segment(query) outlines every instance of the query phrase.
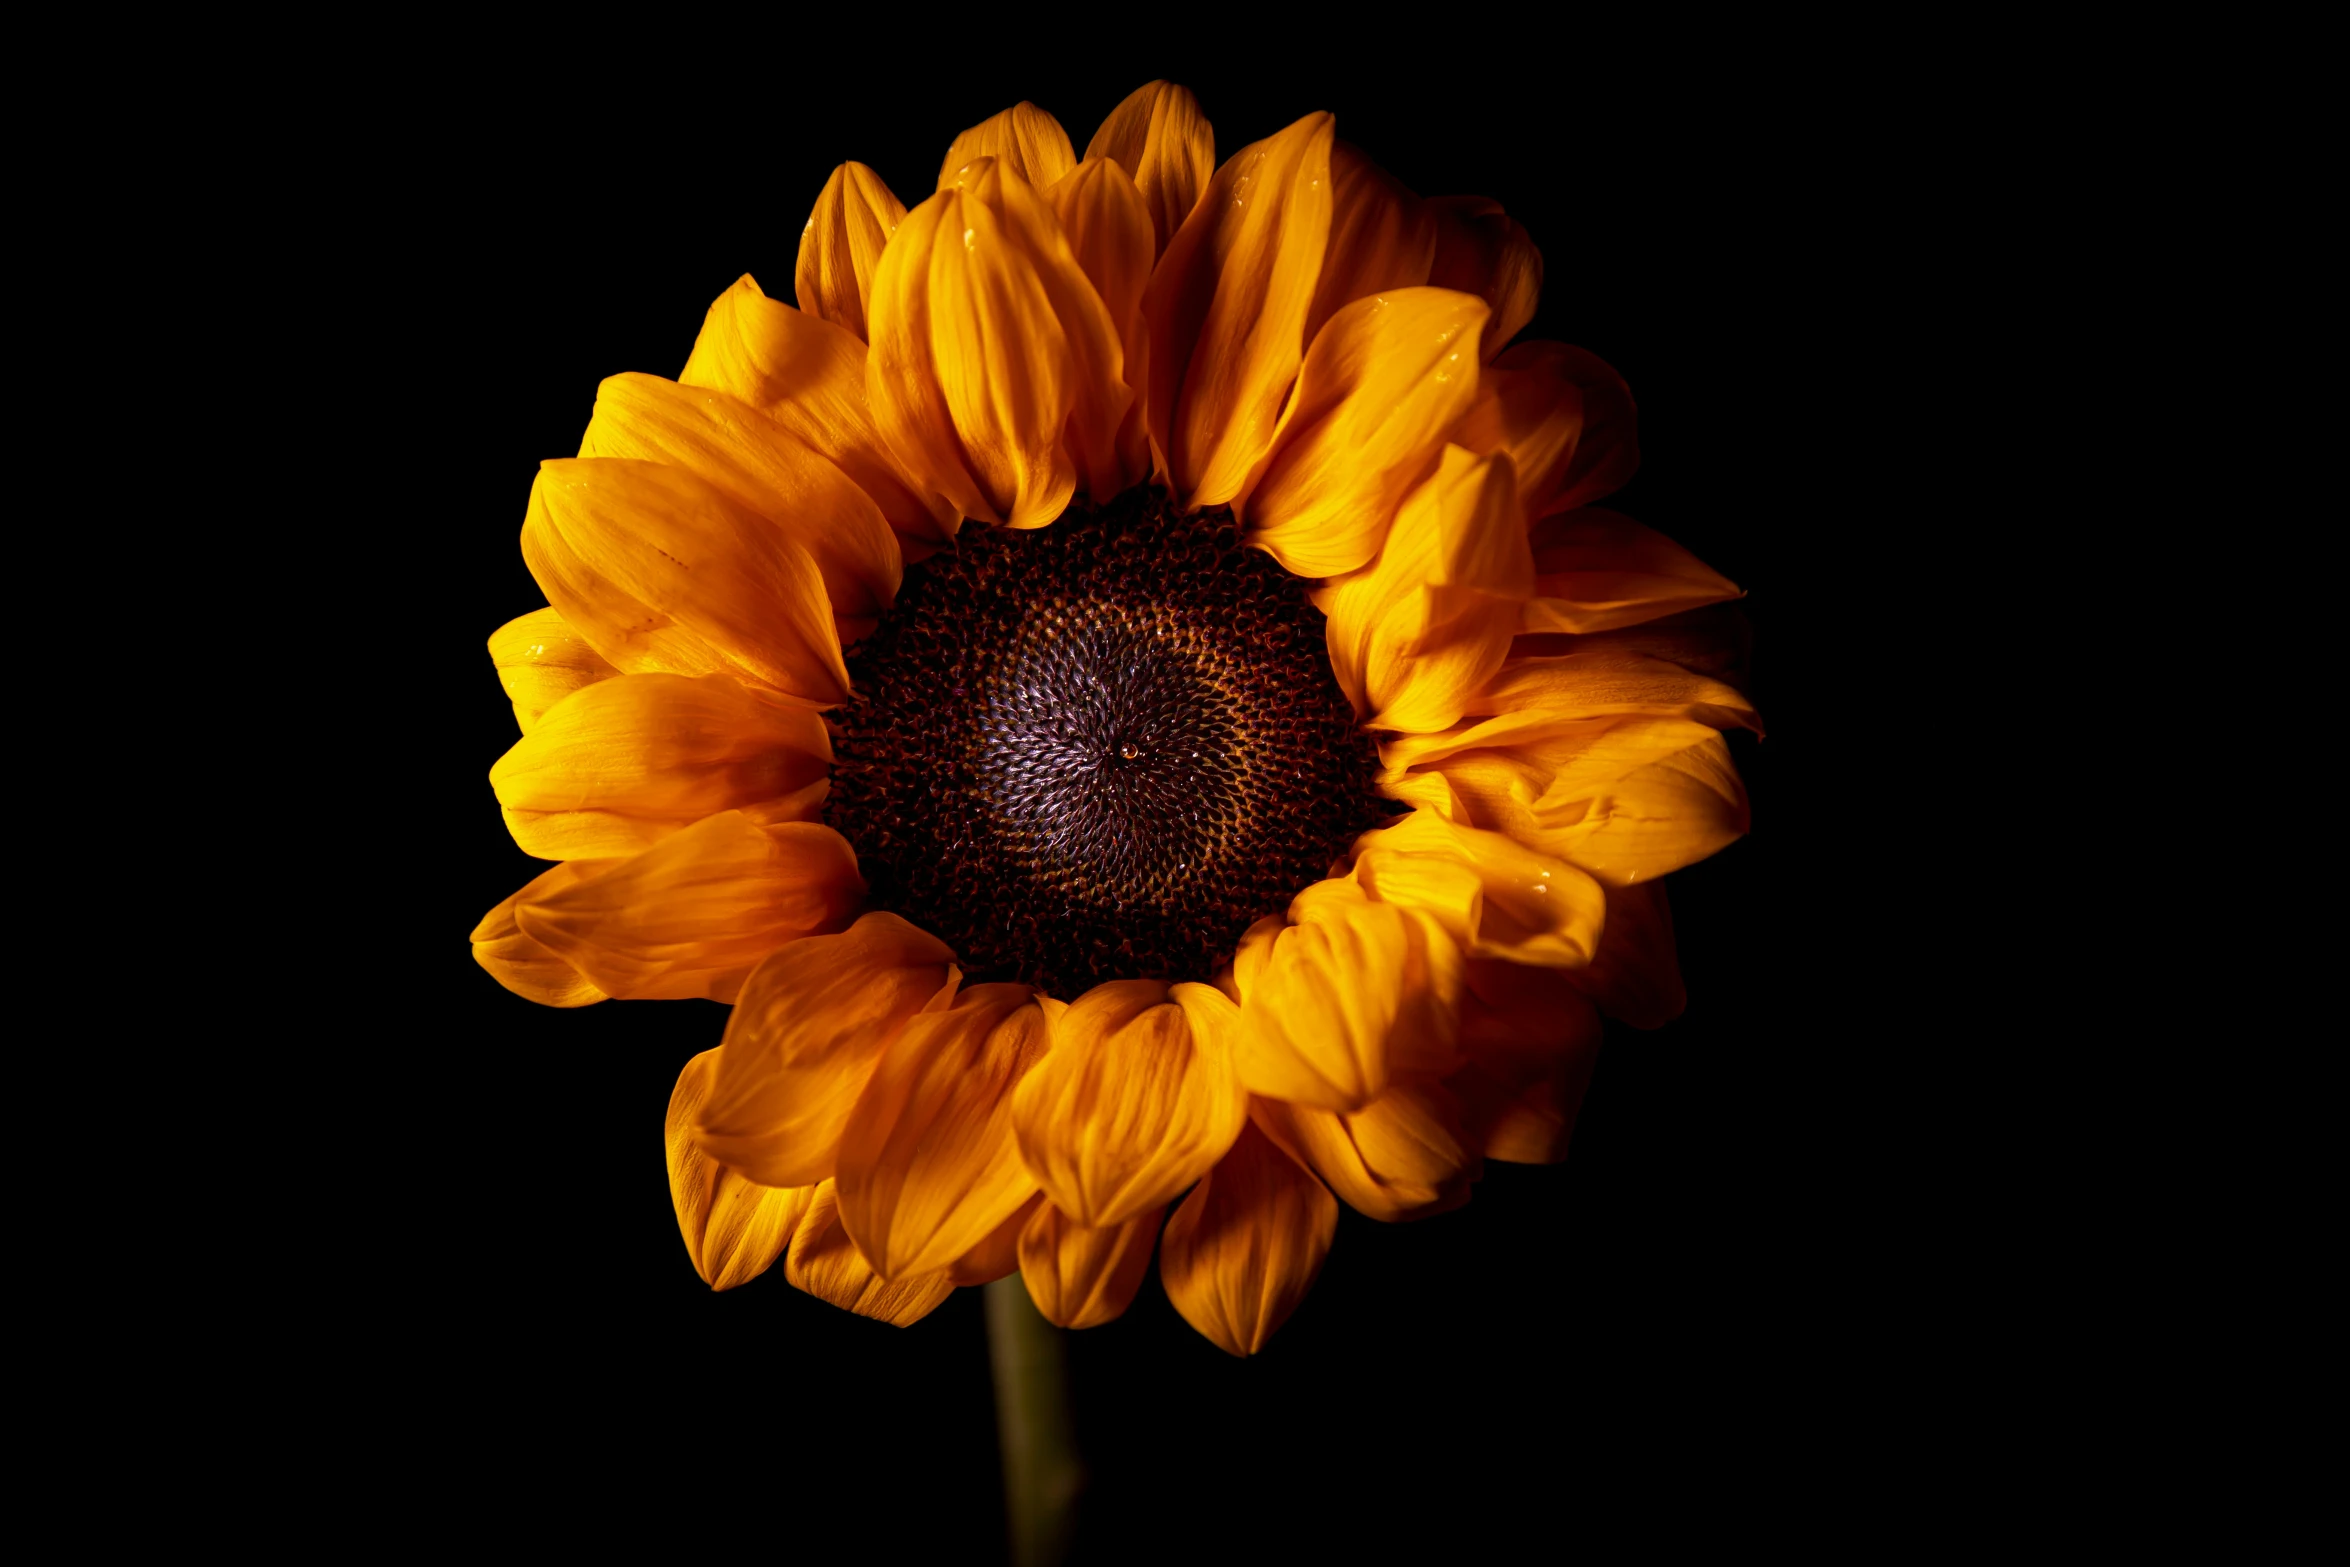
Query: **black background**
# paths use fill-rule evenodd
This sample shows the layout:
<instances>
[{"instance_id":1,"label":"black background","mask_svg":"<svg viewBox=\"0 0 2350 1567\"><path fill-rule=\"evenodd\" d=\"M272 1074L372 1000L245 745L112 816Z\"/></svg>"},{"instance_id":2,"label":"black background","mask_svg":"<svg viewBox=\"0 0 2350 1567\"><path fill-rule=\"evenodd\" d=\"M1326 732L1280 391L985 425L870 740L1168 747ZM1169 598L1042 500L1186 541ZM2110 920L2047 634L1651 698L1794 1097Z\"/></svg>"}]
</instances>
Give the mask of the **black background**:
<instances>
[{"instance_id":1,"label":"black background","mask_svg":"<svg viewBox=\"0 0 2350 1567\"><path fill-rule=\"evenodd\" d=\"M699 1284L676 1233L663 1178L659 1125L679 1065L719 1041L725 1010L703 1002L540 1010L500 990L467 956L470 923L536 871L505 834L483 775L515 734L482 639L541 602L515 544L536 462L574 453L600 377L680 369L708 303L745 270L788 300L799 228L833 164L872 163L909 206L927 195L955 132L1024 97L1059 116L1079 151L1109 108L1153 75L1191 85L1216 128L1218 159L1315 108L1417 191L1492 195L1530 230L1548 265L1542 307L1528 333L1589 347L1625 374L1640 405L1642 470L1609 504L1669 533L1747 589L1766 742L1732 742L1755 801L1754 834L1670 881L1691 1007L1663 1032L1611 1031L1569 1160L1550 1169L1492 1165L1466 1210L1393 1227L1346 1213L1320 1283L1260 1358L1231 1361L1177 1318L1152 1274L1126 1318L1073 1338L1081 1436L1090 1470L1082 1559L1254 1554L1289 1540L1383 1556L1425 1541L1472 1559L1530 1537L1559 1555L1608 1521L1654 1544L1761 1524L1842 1483L1821 1431L1867 1401L1865 1364L1899 1283L1878 1260L1887 1205L1864 1152L1886 1122L1871 1026L1863 678L1884 652L1848 631L1861 579L1899 565L1856 544L1884 506L1845 413L1865 387L1880 274L1904 239L1871 217L1885 149L1818 83L1725 64L1699 77L1609 62L1563 38L1485 37L1473 58L1416 59L1406 41L1379 67L1225 43L1128 51L1111 60L914 69L747 35L713 42L707 78L647 83L624 66L440 85L373 154L363 290L383 371L366 388L383 444L347 483L390 515L364 553L401 626L365 656L383 661L390 725L370 740L377 961L335 994L324 1027L367 1062L356 1112L381 1115L363 1261L335 1299L385 1421L418 1431L407 1461L424 1491L579 1524L626 1503L673 1510L680 1524L792 1532L821 1516L867 1536L885 1561L939 1549L978 1562L1001 1552L997 1457L978 1292L903 1332L840 1313L770 1276L722 1296ZM788 61L750 89L749 60Z\"/></svg>"}]
</instances>

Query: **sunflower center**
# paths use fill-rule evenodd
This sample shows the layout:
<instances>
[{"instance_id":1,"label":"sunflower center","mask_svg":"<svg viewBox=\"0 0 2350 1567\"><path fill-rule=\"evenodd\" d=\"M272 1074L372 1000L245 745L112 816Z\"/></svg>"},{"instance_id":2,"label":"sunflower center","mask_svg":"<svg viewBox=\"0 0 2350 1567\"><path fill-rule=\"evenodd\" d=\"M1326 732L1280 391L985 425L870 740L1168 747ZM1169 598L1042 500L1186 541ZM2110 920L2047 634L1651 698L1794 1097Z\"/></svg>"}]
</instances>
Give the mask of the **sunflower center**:
<instances>
[{"instance_id":1,"label":"sunflower center","mask_svg":"<svg viewBox=\"0 0 2350 1567\"><path fill-rule=\"evenodd\" d=\"M875 906L896 911L949 944L972 979L1015 978L1066 998L1107 979L1207 980L1229 960L1245 928L1324 875L1354 837L1395 810L1374 792L1377 758L1326 662L1323 621L1300 583L1260 551L1242 548L1228 508L1183 517L1151 486L1099 508L1076 506L1048 528L1020 531L966 524L956 547L910 569L894 610L848 657L855 697L834 715L836 764L824 819L854 845Z\"/></svg>"}]
</instances>

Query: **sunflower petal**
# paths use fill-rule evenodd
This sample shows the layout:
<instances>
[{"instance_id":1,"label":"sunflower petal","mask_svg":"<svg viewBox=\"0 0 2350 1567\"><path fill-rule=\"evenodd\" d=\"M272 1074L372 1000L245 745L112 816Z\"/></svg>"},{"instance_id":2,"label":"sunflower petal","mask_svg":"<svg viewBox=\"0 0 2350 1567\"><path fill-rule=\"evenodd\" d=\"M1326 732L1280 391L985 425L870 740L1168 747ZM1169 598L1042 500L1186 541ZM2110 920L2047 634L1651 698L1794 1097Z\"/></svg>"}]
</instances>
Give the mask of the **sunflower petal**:
<instances>
[{"instance_id":1,"label":"sunflower petal","mask_svg":"<svg viewBox=\"0 0 2350 1567\"><path fill-rule=\"evenodd\" d=\"M1072 421L1072 452L1091 495L1106 498L1148 475L1150 468L1142 402L1148 339L1141 303L1155 259L1148 210L1127 174L1116 162L1088 156L1046 194L1074 258L1116 327L1122 352L1122 382L1130 399L1109 447L1102 447L1098 421Z\"/></svg>"},{"instance_id":2,"label":"sunflower petal","mask_svg":"<svg viewBox=\"0 0 2350 1567\"><path fill-rule=\"evenodd\" d=\"M1538 303L1543 277L1543 260L1524 228L1506 215L1499 204L1483 197L1441 197L1424 204L1437 236L1428 281L1434 285L1477 294L1493 307L1493 320L1481 343L1488 362L1500 354L1533 317Z\"/></svg>"},{"instance_id":3,"label":"sunflower petal","mask_svg":"<svg viewBox=\"0 0 2350 1567\"><path fill-rule=\"evenodd\" d=\"M1194 508L1232 500L1269 446L1304 352L1304 325L1323 262L1330 224L1330 154L1334 121L1318 112L1241 151L1216 172L1207 191L1165 249L1145 299L1150 328L1147 413L1155 453L1183 506Z\"/></svg>"},{"instance_id":4,"label":"sunflower petal","mask_svg":"<svg viewBox=\"0 0 2350 1567\"><path fill-rule=\"evenodd\" d=\"M842 1137L853 1109L887 1046L917 1013L949 1004L958 978L946 946L893 914L867 913L841 934L793 942L762 963L743 986L725 1033L714 1090L701 1112L697 1135L713 1155L766 1185L805 1185L834 1176Z\"/></svg>"},{"instance_id":5,"label":"sunflower petal","mask_svg":"<svg viewBox=\"0 0 2350 1567\"><path fill-rule=\"evenodd\" d=\"M1473 402L1477 378L1475 339L1489 313L1480 299L1447 290L1408 287L1358 299L1337 312L1314 340L1263 463L1237 504L1251 537L1297 576L1326 577L1357 569L1378 553L1400 501L1436 467L1448 431Z\"/></svg>"},{"instance_id":6,"label":"sunflower petal","mask_svg":"<svg viewBox=\"0 0 2350 1567\"><path fill-rule=\"evenodd\" d=\"M1035 1215L1048 1205L1038 1192L948 1269L950 1280L958 1287L980 1286L1012 1274L1020 1269L1019 1245L1022 1234Z\"/></svg>"},{"instance_id":7,"label":"sunflower petal","mask_svg":"<svg viewBox=\"0 0 2350 1567\"><path fill-rule=\"evenodd\" d=\"M550 607L525 614L499 628L488 640L489 650L503 688L511 700L520 730L527 736L545 712L573 692L619 673Z\"/></svg>"},{"instance_id":8,"label":"sunflower petal","mask_svg":"<svg viewBox=\"0 0 2350 1567\"><path fill-rule=\"evenodd\" d=\"M861 339L866 336L866 302L879 256L907 211L875 170L853 160L837 167L830 176L801 235L793 282L800 309L840 327Z\"/></svg>"},{"instance_id":9,"label":"sunflower petal","mask_svg":"<svg viewBox=\"0 0 2350 1567\"><path fill-rule=\"evenodd\" d=\"M1472 956L1552 967L1579 968L1590 964L1601 940L1606 910L1604 889L1590 875L1561 859L1537 851L1504 834L1462 826L1429 811L1414 811L1397 824L1365 835L1357 842L1355 876L1378 901L1422 909L1437 921L1457 945Z\"/></svg>"},{"instance_id":10,"label":"sunflower petal","mask_svg":"<svg viewBox=\"0 0 2350 1567\"><path fill-rule=\"evenodd\" d=\"M711 388L753 407L840 468L878 504L891 527L911 544L930 548L952 539L962 516L944 496L920 489L889 454L867 400L864 345L846 329L766 297L747 273L713 303L679 380L681 385Z\"/></svg>"},{"instance_id":11,"label":"sunflower petal","mask_svg":"<svg viewBox=\"0 0 2350 1567\"><path fill-rule=\"evenodd\" d=\"M1319 1180L1255 1126L1244 1126L1229 1153L1186 1199L1166 1227L1161 1246L1160 1274L1171 1302L1188 1323L1231 1355L1256 1354L1303 1300L1326 1258L1336 1227L1339 1206Z\"/></svg>"},{"instance_id":12,"label":"sunflower petal","mask_svg":"<svg viewBox=\"0 0 2350 1567\"><path fill-rule=\"evenodd\" d=\"M1463 1129L1459 1107L1449 1090L1433 1082L1395 1086L1358 1112L1340 1114L1258 1098L1250 1114L1285 1147L1296 1151L1340 1199L1372 1219L1389 1222L1427 1217L1462 1206L1481 1171L1480 1160Z\"/></svg>"},{"instance_id":13,"label":"sunflower petal","mask_svg":"<svg viewBox=\"0 0 2350 1567\"><path fill-rule=\"evenodd\" d=\"M1155 1206L1117 1225L1097 1228L1080 1225L1046 1201L1029 1219L1019 1239L1019 1268L1032 1300L1045 1319L1064 1329L1080 1329L1101 1325L1123 1314L1139 1289L1165 1214L1164 1205Z\"/></svg>"},{"instance_id":14,"label":"sunflower petal","mask_svg":"<svg viewBox=\"0 0 2350 1567\"><path fill-rule=\"evenodd\" d=\"M698 1275L715 1291L733 1288L765 1272L784 1252L814 1196L812 1187L778 1189L760 1186L709 1157L693 1136L695 1112L711 1090L718 1051L695 1055L679 1075L664 1124L669 1188L680 1232Z\"/></svg>"},{"instance_id":15,"label":"sunflower petal","mask_svg":"<svg viewBox=\"0 0 2350 1567\"><path fill-rule=\"evenodd\" d=\"M623 999L734 998L752 969L778 947L843 921L865 890L846 839L818 823L791 823L763 828L732 811L709 817L644 852L570 885L532 894L515 908L518 927L611 995ZM761 1184L807 1184L780 1179Z\"/></svg>"},{"instance_id":16,"label":"sunflower petal","mask_svg":"<svg viewBox=\"0 0 2350 1567\"><path fill-rule=\"evenodd\" d=\"M1761 734L1760 720L1750 699L1734 685L1705 672L1603 635L1575 640L1579 650L1555 656L1513 657L1469 700L1468 711L1510 721L1489 733L1535 727L1552 720L1631 716L1688 718L1722 730L1741 727Z\"/></svg>"},{"instance_id":17,"label":"sunflower petal","mask_svg":"<svg viewBox=\"0 0 2350 1567\"><path fill-rule=\"evenodd\" d=\"M1595 633L1637 624L1743 596L1741 590L1662 534L1601 508L1587 508L1539 522L1531 531L1537 597L1525 607L1524 630L1531 632Z\"/></svg>"},{"instance_id":18,"label":"sunflower petal","mask_svg":"<svg viewBox=\"0 0 2350 1567\"><path fill-rule=\"evenodd\" d=\"M1536 341L1512 346L1484 369L1477 400L1453 438L1481 454L1507 450L1517 465L1527 517L1537 520L1586 505L1623 486L1638 465L1636 406L1622 378L1599 357L1566 344Z\"/></svg>"},{"instance_id":19,"label":"sunflower petal","mask_svg":"<svg viewBox=\"0 0 2350 1567\"><path fill-rule=\"evenodd\" d=\"M993 158L1005 170L1039 191L1061 178L1076 162L1071 140L1054 116L1025 100L958 134L943 160L938 185L942 191L955 184L957 175L978 158Z\"/></svg>"},{"instance_id":20,"label":"sunflower petal","mask_svg":"<svg viewBox=\"0 0 2350 1567\"><path fill-rule=\"evenodd\" d=\"M579 456L648 460L680 467L712 485L740 506L765 518L813 558L846 641L862 635L892 606L902 571L902 553L881 509L840 467L754 409L714 389L689 387L632 372L603 381Z\"/></svg>"},{"instance_id":21,"label":"sunflower petal","mask_svg":"<svg viewBox=\"0 0 2350 1567\"><path fill-rule=\"evenodd\" d=\"M1146 202L1153 229L1153 257L1162 252L1190 215L1210 181L1214 168L1214 132L1190 90L1166 81L1153 81L1128 96L1098 128L1086 150L1086 157L1113 159L1127 172Z\"/></svg>"},{"instance_id":22,"label":"sunflower petal","mask_svg":"<svg viewBox=\"0 0 2350 1567\"><path fill-rule=\"evenodd\" d=\"M1078 1224L1107 1228L1165 1203L1201 1177L1230 1144L1246 1114L1246 1096L1231 1063L1231 1041L1239 1009L1210 986L1130 979L1098 985L1081 996L1054 1028L1054 1051L1025 1079L1013 1101L1013 1125L1022 1156L1053 1204Z\"/></svg>"},{"instance_id":23,"label":"sunflower petal","mask_svg":"<svg viewBox=\"0 0 2350 1567\"><path fill-rule=\"evenodd\" d=\"M1436 241L1436 226L1426 217L1416 196L1349 142L1336 140L1332 152L1333 210L1330 240L1306 326L1306 340L1312 344L1324 324L1345 305L1383 292L1421 287L1429 282Z\"/></svg>"},{"instance_id":24,"label":"sunflower petal","mask_svg":"<svg viewBox=\"0 0 2350 1567\"><path fill-rule=\"evenodd\" d=\"M812 706L833 706L846 699L849 679L821 577L808 552L704 481L678 468L642 461L575 459L544 462L533 487L522 539L525 562L554 607L599 654L625 673L730 673Z\"/></svg>"},{"instance_id":25,"label":"sunflower petal","mask_svg":"<svg viewBox=\"0 0 2350 1567\"><path fill-rule=\"evenodd\" d=\"M1665 882L1660 879L1607 890L1607 916L1599 948L1590 966L1573 974L1573 983L1606 1015L1641 1029L1657 1029L1679 1017L1686 1008L1686 991L1679 966Z\"/></svg>"},{"instance_id":26,"label":"sunflower petal","mask_svg":"<svg viewBox=\"0 0 2350 1567\"><path fill-rule=\"evenodd\" d=\"M1472 964L1462 1007L1462 1037L1470 1064L1445 1081L1461 1108L1465 1134L1491 1158L1520 1163L1553 1163L1564 1157L1576 1113L1589 1086L1603 1035L1596 1011L1575 988L1585 974L1482 962Z\"/></svg>"},{"instance_id":27,"label":"sunflower petal","mask_svg":"<svg viewBox=\"0 0 2350 1567\"><path fill-rule=\"evenodd\" d=\"M519 847L549 859L619 857L637 853L713 813L788 796L828 776L832 749L822 721L815 713L761 699L730 676L624 675L586 687L561 703L494 765L489 776Z\"/></svg>"},{"instance_id":28,"label":"sunflower petal","mask_svg":"<svg viewBox=\"0 0 2350 1567\"><path fill-rule=\"evenodd\" d=\"M892 1282L880 1279L857 1250L840 1221L836 1184L828 1179L818 1186L785 1254L785 1275L792 1286L845 1310L904 1328L943 1304L955 1287L945 1269Z\"/></svg>"},{"instance_id":29,"label":"sunflower petal","mask_svg":"<svg viewBox=\"0 0 2350 1567\"><path fill-rule=\"evenodd\" d=\"M893 1279L950 1267L1025 1204L1038 1190L1011 1135L1014 1090L1051 1044L1047 1025L1027 986L988 983L966 989L947 1007L914 1015L885 1050L843 1126L836 1169L843 1223L879 1276Z\"/></svg>"},{"instance_id":30,"label":"sunflower petal","mask_svg":"<svg viewBox=\"0 0 2350 1567\"><path fill-rule=\"evenodd\" d=\"M607 994L556 953L520 930L514 911L525 900L547 896L608 869L610 862L572 860L548 868L488 912L471 933L473 959L505 988L531 1001L558 1008L584 1006L608 999Z\"/></svg>"}]
</instances>

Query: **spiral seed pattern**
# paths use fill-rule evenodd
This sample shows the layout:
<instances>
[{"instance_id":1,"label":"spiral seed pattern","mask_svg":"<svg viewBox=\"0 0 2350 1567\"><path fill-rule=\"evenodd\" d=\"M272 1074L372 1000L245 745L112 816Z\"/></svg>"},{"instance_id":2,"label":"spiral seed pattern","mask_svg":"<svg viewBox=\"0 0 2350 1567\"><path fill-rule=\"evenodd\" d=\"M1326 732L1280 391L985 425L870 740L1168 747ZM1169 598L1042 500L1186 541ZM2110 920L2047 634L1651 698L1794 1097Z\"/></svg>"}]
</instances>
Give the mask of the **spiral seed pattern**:
<instances>
[{"instance_id":1,"label":"spiral seed pattern","mask_svg":"<svg viewBox=\"0 0 2350 1567\"><path fill-rule=\"evenodd\" d=\"M956 547L910 569L894 610L848 657L855 696L833 716L835 768L824 817L854 845L875 906L893 910L949 943L972 979L1019 979L1067 999L1105 979L1208 980L1230 958L1242 931L1327 872L1354 837L1397 809L1375 794L1376 754L1327 665L1323 618L1298 582L1260 551L1242 548L1228 508L1184 517L1148 486L1100 508L1076 506L1047 529L1018 531L966 523Z\"/></svg>"}]
</instances>

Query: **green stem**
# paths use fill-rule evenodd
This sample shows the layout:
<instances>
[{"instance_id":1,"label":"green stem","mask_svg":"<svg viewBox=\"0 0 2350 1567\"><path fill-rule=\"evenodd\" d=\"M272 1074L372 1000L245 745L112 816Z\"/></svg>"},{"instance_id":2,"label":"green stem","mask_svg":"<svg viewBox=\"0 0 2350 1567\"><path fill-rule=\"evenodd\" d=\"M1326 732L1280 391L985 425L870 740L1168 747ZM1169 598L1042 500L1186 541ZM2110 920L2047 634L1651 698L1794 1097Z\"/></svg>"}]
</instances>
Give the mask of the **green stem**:
<instances>
[{"instance_id":1,"label":"green stem","mask_svg":"<svg viewBox=\"0 0 2350 1567\"><path fill-rule=\"evenodd\" d=\"M985 1303L1003 1463L1012 1567L1059 1567L1068 1557L1076 1503L1084 1478L1073 1431L1065 1334L1038 1313L1019 1274L1015 1273L985 1286Z\"/></svg>"}]
</instances>

